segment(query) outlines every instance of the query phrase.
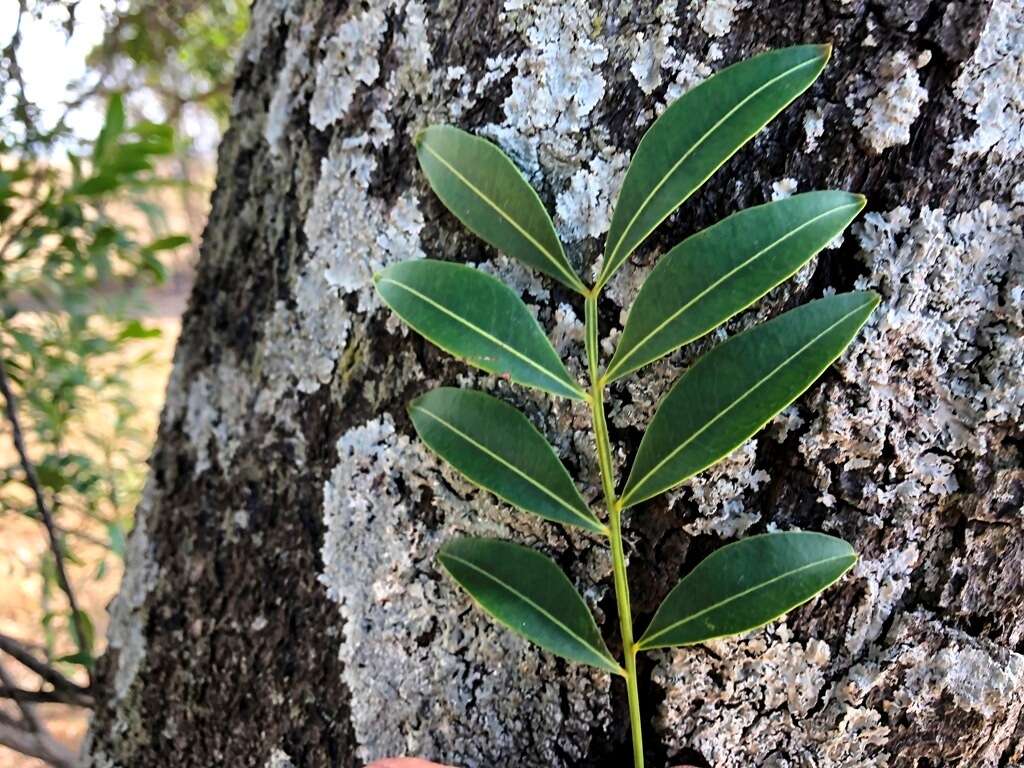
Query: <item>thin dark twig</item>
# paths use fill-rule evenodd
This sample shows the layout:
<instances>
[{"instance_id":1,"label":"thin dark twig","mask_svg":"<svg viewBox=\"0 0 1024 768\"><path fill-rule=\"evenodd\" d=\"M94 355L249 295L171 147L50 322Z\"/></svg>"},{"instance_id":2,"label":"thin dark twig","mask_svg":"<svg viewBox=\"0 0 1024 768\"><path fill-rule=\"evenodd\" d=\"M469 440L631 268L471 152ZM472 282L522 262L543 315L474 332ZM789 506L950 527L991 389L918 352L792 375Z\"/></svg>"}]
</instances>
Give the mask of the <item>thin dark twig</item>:
<instances>
[{"instance_id":1,"label":"thin dark twig","mask_svg":"<svg viewBox=\"0 0 1024 768\"><path fill-rule=\"evenodd\" d=\"M6 255L8 250L17 240L22 233L49 202L49 195L40 200L36 201L22 219L22 220L8 229L9 233L5 240L0 247L0 263L6 262Z\"/></svg>"},{"instance_id":2,"label":"thin dark twig","mask_svg":"<svg viewBox=\"0 0 1024 768\"><path fill-rule=\"evenodd\" d=\"M28 483L34 495L38 509L49 538L50 548L53 554L59 585L66 595L72 614L72 620L75 626L79 650L85 652L84 642L87 636L82 615L66 572L60 537L42 491L34 466L28 456L20 423L16 399L10 387L4 358L0 354L0 392L5 397L7 418L11 426L12 438ZM89 676L90 686L92 681L90 670L86 669Z\"/></svg>"},{"instance_id":3,"label":"thin dark twig","mask_svg":"<svg viewBox=\"0 0 1024 768\"><path fill-rule=\"evenodd\" d=\"M0 686L0 697L34 704L44 704L53 703L93 709L94 702L92 698L81 694L75 694L60 690L29 690Z\"/></svg>"},{"instance_id":4,"label":"thin dark twig","mask_svg":"<svg viewBox=\"0 0 1024 768\"><path fill-rule=\"evenodd\" d=\"M0 664L0 683L6 689L12 690L15 694L12 697L21 713L24 722L28 730L34 733L41 733L46 731L41 722L36 715L31 703L26 699L20 695L20 690L15 686L13 681L1 662Z\"/></svg>"},{"instance_id":5,"label":"thin dark twig","mask_svg":"<svg viewBox=\"0 0 1024 768\"><path fill-rule=\"evenodd\" d=\"M6 717L0 717L0 744L27 756L34 757L44 761L57 768L73 768L76 764L76 759L73 753L46 733L33 733L24 729Z\"/></svg>"},{"instance_id":6,"label":"thin dark twig","mask_svg":"<svg viewBox=\"0 0 1024 768\"><path fill-rule=\"evenodd\" d=\"M50 684L56 689L80 696L90 694L90 689L76 683L65 676L52 666L36 657L27 646L11 637L0 634L0 651L6 653Z\"/></svg>"}]
</instances>

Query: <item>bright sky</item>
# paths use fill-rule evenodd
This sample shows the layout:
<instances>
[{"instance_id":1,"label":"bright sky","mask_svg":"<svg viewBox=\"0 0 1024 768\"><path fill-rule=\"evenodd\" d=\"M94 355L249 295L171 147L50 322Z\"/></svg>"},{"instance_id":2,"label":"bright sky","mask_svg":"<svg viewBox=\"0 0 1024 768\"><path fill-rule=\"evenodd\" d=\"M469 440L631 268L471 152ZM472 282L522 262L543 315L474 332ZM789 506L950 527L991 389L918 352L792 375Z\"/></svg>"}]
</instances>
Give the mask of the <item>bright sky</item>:
<instances>
[{"instance_id":1,"label":"bright sky","mask_svg":"<svg viewBox=\"0 0 1024 768\"><path fill-rule=\"evenodd\" d=\"M85 59L89 51L103 39L105 10L115 7L113 0L82 0L77 5L75 30L70 40L66 38L62 24L66 17L64 9L52 5L44 10L42 18L37 19L30 12L22 20L22 44L19 50L19 61L23 69L28 97L42 108L44 124L50 128L63 112L63 103L69 99L68 85L86 73ZM97 133L102 123L102 115L94 106L79 110L68 120L73 130L78 136L91 137ZM17 20L18 0L0 0L0 47L7 44L13 34ZM33 0L29 0L29 9L39 5Z\"/></svg>"}]
</instances>

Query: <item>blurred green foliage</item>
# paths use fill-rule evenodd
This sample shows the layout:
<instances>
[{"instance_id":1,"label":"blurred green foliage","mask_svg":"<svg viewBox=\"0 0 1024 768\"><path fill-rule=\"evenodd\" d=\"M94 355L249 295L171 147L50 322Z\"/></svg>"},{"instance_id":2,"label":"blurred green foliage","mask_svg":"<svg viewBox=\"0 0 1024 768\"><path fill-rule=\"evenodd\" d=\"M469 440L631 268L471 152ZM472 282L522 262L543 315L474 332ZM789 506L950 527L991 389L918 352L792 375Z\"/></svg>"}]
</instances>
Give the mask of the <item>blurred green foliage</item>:
<instances>
[{"instance_id":1,"label":"blurred green foliage","mask_svg":"<svg viewBox=\"0 0 1024 768\"><path fill-rule=\"evenodd\" d=\"M152 238L153 227L127 224L127 211L141 211L141 221L153 223L148 192L164 182L157 169L157 161L174 151L170 127L143 121L128 123L120 95L110 97L103 128L87 153L67 152L67 165L44 161L5 146L0 165L0 309L3 315L0 342L5 370L15 389L36 472L58 524L66 529L62 544L67 562L75 563L76 536L95 540L95 530L106 532L102 544L116 555L122 554L131 505L138 499L148 437L134 424L138 409L126 376L130 368L145 363L145 356L133 357L130 348L134 341L160 335L135 316L141 308L140 290L164 279L160 255L189 241L181 235ZM39 511L24 487L25 478L17 456L5 449L6 462L0 466L0 504L5 514L23 514L38 519ZM59 598L51 554L43 561L45 625L53 648L61 631L73 631L66 602ZM80 652L66 659L91 665L93 637L73 637ZM101 558L98 576L107 565Z\"/></svg>"},{"instance_id":2,"label":"blurred green foliage","mask_svg":"<svg viewBox=\"0 0 1024 768\"><path fill-rule=\"evenodd\" d=\"M180 0L167 4L133 0L127 7L112 15L102 44L95 49L89 58L89 64L107 86L118 89L143 88L158 100L169 123L176 124L190 107L214 116L222 128L226 126L230 105L229 96L235 56L248 25L249 17L248 3L237 0Z\"/></svg>"}]
</instances>

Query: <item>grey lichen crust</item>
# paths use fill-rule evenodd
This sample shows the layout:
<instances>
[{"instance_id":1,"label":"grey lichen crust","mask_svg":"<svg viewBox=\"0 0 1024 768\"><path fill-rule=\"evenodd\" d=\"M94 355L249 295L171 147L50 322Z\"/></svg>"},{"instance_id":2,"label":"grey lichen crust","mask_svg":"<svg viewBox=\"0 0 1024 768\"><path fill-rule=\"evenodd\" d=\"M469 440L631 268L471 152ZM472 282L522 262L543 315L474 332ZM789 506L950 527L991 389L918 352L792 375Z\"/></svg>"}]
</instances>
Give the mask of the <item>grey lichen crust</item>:
<instances>
[{"instance_id":1,"label":"grey lichen crust","mask_svg":"<svg viewBox=\"0 0 1024 768\"><path fill-rule=\"evenodd\" d=\"M394 262L425 256L463 261L506 280L522 295L575 375L584 380L581 305L562 289L480 244L445 212L417 172L411 137L429 123L453 122L501 144L541 193L580 273L592 278L615 196L636 141L666 104L717 70L765 48L806 41L806 29L828 29L837 55L823 79L694 198L615 275L601 307L608 355L638 288L661 253L691 232L738 208L811 188L851 188L869 194L869 213L810 267L717 333L614 385L609 417L616 461L624 468L661 396L696 356L735 332L821 292L870 286L884 298L864 333L824 381L719 466L629 515L627 534L638 609L647 616L680 574L719 544L744 533L797 526L835 532L853 541L863 558L843 583L808 608L744 639L656 654L642 668L656 759L701 765L841 768L932 765L987 768L1023 762L1024 604L1021 432L1024 356L1023 11L1019 3L806 3L802 28L784 12L741 0L607 4L592 0L473 2L266 0L255 5L193 305L185 323L146 502L140 510L105 671L115 699L98 714L91 749L95 765L180 764L357 765L388 754L412 753L466 767L608 768L625 764L620 689L605 674L563 663L491 623L439 572L434 553L447 536L498 535L545 550L563 565L605 626L614 625L607 555L591 538L517 513L436 460L416 438L403 407L413 396L440 383L486 389L520 407L552 443L590 501L601 497L587 410L484 375L438 353L397 323L374 296L372 273Z\"/></svg>"},{"instance_id":2,"label":"grey lichen crust","mask_svg":"<svg viewBox=\"0 0 1024 768\"><path fill-rule=\"evenodd\" d=\"M352 718L362 760L397 754L441 755L463 766L510 764L540 767L586 758L592 727L607 725L609 676L582 666L566 667L547 654L540 654L513 633L498 631L444 580L439 579L433 557L444 536L465 533L509 537L549 546L541 526L522 520L452 477L451 488L423 447L398 433L387 415L346 432L337 443L338 463L325 487L324 500L327 527L322 580L346 619L341 650L348 688L361 693ZM443 530L427 521L440 516Z\"/></svg>"},{"instance_id":3,"label":"grey lichen crust","mask_svg":"<svg viewBox=\"0 0 1024 768\"><path fill-rule=\"evenodd\" d=\"M664 737L677 749L696 747L715 768L739 768L752 765L785 768L812 765L822 768L881 768L894 764L894 757L909 764L953 748L970 750L973 765L997 766L1024 704L1024 657L952 629L925 612L902 613L873 652L852 664L849 657L833 658L827 643L814 639L797 643L784 622L736 642L710 644L706 650L667 652L654 677L669 693L661 708ZM946 723L956 722L966 731L961 733L947 732Z\"/></svg>"}]
</instances>

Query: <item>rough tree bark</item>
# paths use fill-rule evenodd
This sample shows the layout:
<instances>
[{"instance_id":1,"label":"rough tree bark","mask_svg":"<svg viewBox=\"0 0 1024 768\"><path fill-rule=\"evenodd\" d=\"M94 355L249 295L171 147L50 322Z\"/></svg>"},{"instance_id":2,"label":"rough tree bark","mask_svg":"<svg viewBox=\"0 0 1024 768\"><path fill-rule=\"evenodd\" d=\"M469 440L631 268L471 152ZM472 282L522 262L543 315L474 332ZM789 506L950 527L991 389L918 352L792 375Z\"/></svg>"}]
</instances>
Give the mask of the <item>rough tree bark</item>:
<instances>
[{"instance_id":1,"label":"rough tree bark","mask_svg":"<svg viewBox=\"0 0 1024 768\"><path fill-rule=\"evenodd\" d=\"M604 674L567 665L488 623L438 571L433 555L444 538L460 531L501 535L551 551L580 584L615 642L609 561L581 535L515 513L436 462L415 439L403 404L437 383L474 384L518 404L549 437L591 497L600 496L586 410L468 370L397 325L373 295L371 273L389 262L426 256L474 263L517 286L582 379L581 304L553 282L536 278L468 235L429 192L416 166L410 137L429 122L452 122L497 140L538 187L581 270L592 270L629 152L663 105L713 71L768 47L831 39L835 58L819 82L667 222L617 278L601 307L604 332L620 327L625 307L659 252L729 212L795 189L845 188L869 195L868 214L807 270L729 326L730 333L829 289L876 288L884 303L849 354L795 406L721 466L628 517L629 567L642 619L680 574L729 537L777 526L827 530L852 540L863 557L853 573L816 603L744 639L648 657L641 669L651 766L1006 766L1024 763L1024 541L1021 409L1024 402L1024 183L1024 9L1019 0L789 1L439 0L258 0L239 70L232 125L222 144L217 188L157 446L101 673L109 697L96 714L89 751L94 766L353 766L390 753L412 753L464 766L620 767L628 763L624 690ZM619 465L627 462L659 396L708 340L615 387L611 424Z\"/></svg>"}]
</instances>

